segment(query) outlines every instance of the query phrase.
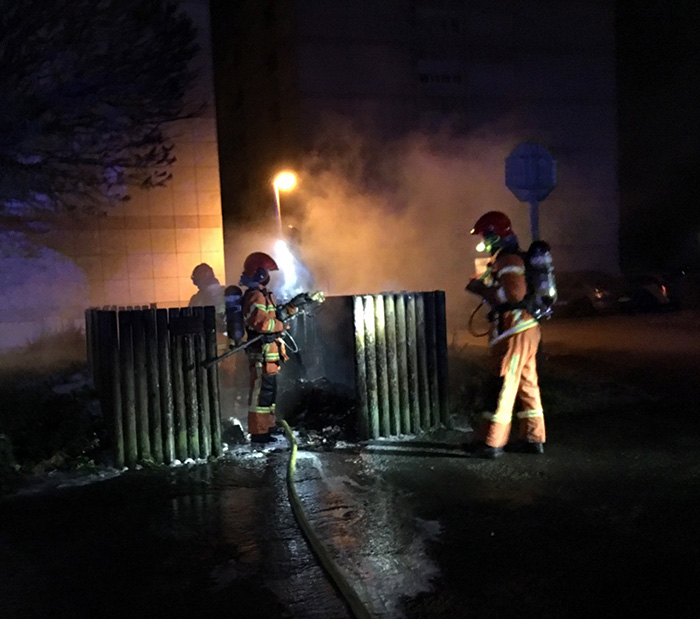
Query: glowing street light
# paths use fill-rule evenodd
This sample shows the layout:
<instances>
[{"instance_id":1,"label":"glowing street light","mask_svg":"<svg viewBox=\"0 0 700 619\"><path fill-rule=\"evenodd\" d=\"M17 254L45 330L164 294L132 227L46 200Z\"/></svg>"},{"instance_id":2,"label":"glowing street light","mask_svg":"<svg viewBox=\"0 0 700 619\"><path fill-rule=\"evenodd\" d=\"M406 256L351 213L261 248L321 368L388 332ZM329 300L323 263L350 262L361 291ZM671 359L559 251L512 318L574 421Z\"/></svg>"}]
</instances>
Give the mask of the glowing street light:
<instances>
[{"instance_id":1,"label":"glowing street light","mask_svg":"<svg viewBox=\"0 0 700 619\"><path fill-rule=\"evenodd\" d=\"M274 177L273 183L277 189L281 190L286 191L293 189L296 184L297 179L294 173L290 171L283 171L278 174Z\"/></svg>"},{"instance_id":2,"label":"glowing street light","mask_svg":"<svg viewBox=\"0 0 700 619\"><path fill-rule=\"evenodd\" d=\"M275 191L276 209L276 213L280 237L282 237L282 231L281 212L279 191L291 191L296 185L297 180L295 174L290 171L280 171L274 178L272 183Z\"/></svg>"}]
</instances>

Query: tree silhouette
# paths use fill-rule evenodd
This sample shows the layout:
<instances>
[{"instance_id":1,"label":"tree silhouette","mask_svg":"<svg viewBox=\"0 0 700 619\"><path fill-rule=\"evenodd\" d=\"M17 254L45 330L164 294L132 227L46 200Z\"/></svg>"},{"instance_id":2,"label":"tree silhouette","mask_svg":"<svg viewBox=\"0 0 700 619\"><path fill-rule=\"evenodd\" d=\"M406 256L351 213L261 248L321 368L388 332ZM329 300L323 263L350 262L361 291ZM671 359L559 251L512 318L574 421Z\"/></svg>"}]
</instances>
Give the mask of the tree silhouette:
<instances>
[{"instance_id":1,"label":"tree silhouette","mask_svg":"<svg viewBox=\"0 0 700 619\"><path fill-rule=\"evenodd\" d=\"M171 177L169 169L175 158L166 131L166 123L192 115L197 111L186 109L185 96L195 77L189 64L198 51L195 26L173 1L163 0L0 0L0 222L28 221L50 213L93 213L128 197L129 186L151 187L165 184Z\"/></svg>"}]
</instances>

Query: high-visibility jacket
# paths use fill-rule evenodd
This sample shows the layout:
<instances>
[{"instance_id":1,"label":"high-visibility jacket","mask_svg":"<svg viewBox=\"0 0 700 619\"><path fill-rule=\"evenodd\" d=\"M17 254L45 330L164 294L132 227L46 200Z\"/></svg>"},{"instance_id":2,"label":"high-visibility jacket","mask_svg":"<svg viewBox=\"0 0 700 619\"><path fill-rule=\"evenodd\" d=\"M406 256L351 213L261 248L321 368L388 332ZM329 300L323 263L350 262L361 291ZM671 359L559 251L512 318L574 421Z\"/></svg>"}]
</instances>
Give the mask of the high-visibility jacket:
<instances>
[{"instance_id":1,"label":"high-visibility jacket","mask_svg":"<svg viewBox=\"0 0 700 619\"><path fill-rule=\"evenodd\" d=\"M243 294L242 307L243 318L249 340L260 334L267 335L247 348L248 358L254 361L259 360L263 362L263 367L266 374L276 373L279 369L283 345L274 334L280 334L284 329L284 323L276 317L276 310L277 304L273 293L265 287L250 288Z\"/></svg>"},{"instance_id":2,"label":"high-visibility jacket","mask_svg":"<svg viewBox=\"0 0 700 619\"><path fill-rule=\"evenodd\" d=\"M485 279L494 288L498 303L494 308L495 318L492 322L489 333L489 344L493 346L498 342L515 334L538 326L538 322L524 309L519 308L509 309L507 304L516 304L523 301L527 292L527 286L525 276L525 264L523 259L517 252L500 250L494 255Z\"/></svg>"}]
</instances>

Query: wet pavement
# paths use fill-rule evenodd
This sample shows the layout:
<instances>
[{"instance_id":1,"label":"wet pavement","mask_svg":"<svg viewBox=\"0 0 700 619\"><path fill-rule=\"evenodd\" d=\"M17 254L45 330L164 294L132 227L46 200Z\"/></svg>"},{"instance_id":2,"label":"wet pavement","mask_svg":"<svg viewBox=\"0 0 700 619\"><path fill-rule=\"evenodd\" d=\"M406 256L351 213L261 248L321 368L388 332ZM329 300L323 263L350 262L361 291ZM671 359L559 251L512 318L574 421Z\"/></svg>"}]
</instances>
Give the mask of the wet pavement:
<instances>
[{"instance_id":1,"label":"wet pavement","mask_svg":"<svg viewBox=\"0 0 700 619\"><path fill-rule=\"evenodd\" d=\"M649 611L664 616L692 617L700 610L694 587L700 562L700 430L697 424L674 420L682 432L659 435L625 415L613 419L553 420L550 426L551 445L544 457L510 454L497 461L472 460L453 450L416 444L407 453L404 446L299 454L297 490L316 533L374 617L621 617ZM285 484L288 451L280 449L265 456L164 472L140 471L90 485L63 488L2 500L0 534L1 617L212 617L232 613L236 616L340 619L352 616L300 533L289 506Z\"/></svg>"},{"instance_id":2,"label":"wet pavement","mask_svg":"<svg viewBox=\"0 0 700 619\"><path fill-rule=\"evenodd\" d=\"M649 359L643 353L616 369L595 358L595 368L585 367L593 382L615 381L617 371L642 380L654 375L655 394L644 393L641 381L636 404L548 416L548 445L544 457L509 453L497 461L470 460L456 448L468 435L444 430L425 440L382 441L361 450L351 445L329 452L299 452L295 486L310 520L328 552L375 617L422 619L438 617L462 618L698 616L700 609L696 587L700 566L700 426L697 384L685 382L685 392L674 383L673 397L663 398L664 375L671 383L679 363L691 374L686 350L682 359ZM140 470L86 485L75 483L0 500L0 617L218 617L331 619L351 617L348 607L311 552L290 509L285 481L289 451L280 449L257 455L242 447L224 462L158 471Z\"/></svg>"},{"instance_id":3,"label":"wet pavement","mask_svg":"<svg viewBox=\"0 0 700 619\"><path fill-rule=\"evenodd\" d=\"M323 573L301 535L288 505L284 476L287 456L272 454L269 463L263 458L163 471L137 471L91 485L58 488L29 496L17 496L0 502L0 617L218 617L233 614L249 617L349 617L345 605Z\"/></svg>"}]
</instances>

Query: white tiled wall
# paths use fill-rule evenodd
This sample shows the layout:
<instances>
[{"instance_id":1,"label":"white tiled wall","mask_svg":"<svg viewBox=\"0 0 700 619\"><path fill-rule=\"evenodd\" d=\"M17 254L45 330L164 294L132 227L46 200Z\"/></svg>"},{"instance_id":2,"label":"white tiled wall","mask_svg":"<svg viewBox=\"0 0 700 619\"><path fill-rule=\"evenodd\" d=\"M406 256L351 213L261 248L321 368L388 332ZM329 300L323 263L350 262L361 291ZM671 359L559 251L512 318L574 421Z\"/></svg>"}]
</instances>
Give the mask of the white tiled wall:
<instances>
[{"instance_id":1,"label":"white tiled wall","mask_svg":"<svg viewBox=\"0 0 700 619\"><path fill-rule=\"evenodd\" d=\"M201 118L179 121L168 128L175 146L174 153L177 159L172 170L173 178L167 187L148 190L133 189L131 200L112 209L105 216L74 219L67 217L55 223L51 231L36 241L60 253L67 264L68 280L79 282L68 302L64 293L54 305L43 296L41 311L34 311L36 298L26 286L9 292L0 290L0 350L19 346L47 331L82 322L84 308L106 305L148 305L155 303L160 307L183 306L196 291L190 279L192 269L202 261L210 264L223 284L224 278L223 241L218 156L213 98L209 13L207 0L182 0L181 5L192 17L199 31L201 52L193 67L198 78L190 98L206 105ZM26 307L14 307L24 302Z\"/></svg>"},{"instance_id":2,"label":"white tiled wall","mask_svg":"<svg viewBox=\"0 0 700 619\"><path fill-rule=\"evenodd\" d=\"M179 160L173 171L174 177L170 187L147 190L134 189L133 199L111 210L107 215L88 222L80 221L80 229L70 223L54 239L57 249L74 260L89 280L90 306L111 305L140 305L156 303L160 306L176 306L185 304L196 291L190 279L192 268L202 262L207 262L223 280L223 243L220 195L218 188L218 167L210 165L218 159L215 139L203 132L201 121L193 121L198 130L188 132L193 141L177 144L175 152ZM207 166L181 164L179 154L181 149L186 153L198 149ZM200 136L201 142L195 142L193 136Z\"/></svg>"}]
</instances>

